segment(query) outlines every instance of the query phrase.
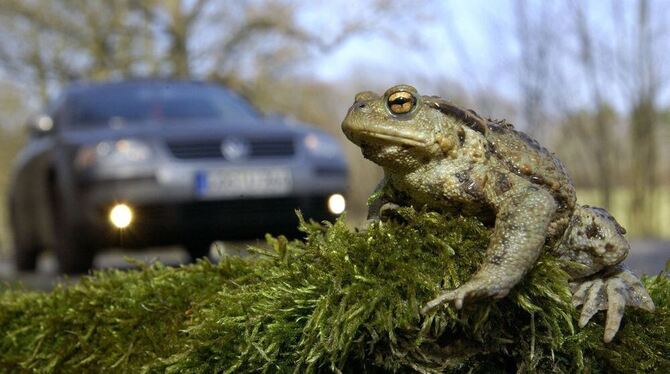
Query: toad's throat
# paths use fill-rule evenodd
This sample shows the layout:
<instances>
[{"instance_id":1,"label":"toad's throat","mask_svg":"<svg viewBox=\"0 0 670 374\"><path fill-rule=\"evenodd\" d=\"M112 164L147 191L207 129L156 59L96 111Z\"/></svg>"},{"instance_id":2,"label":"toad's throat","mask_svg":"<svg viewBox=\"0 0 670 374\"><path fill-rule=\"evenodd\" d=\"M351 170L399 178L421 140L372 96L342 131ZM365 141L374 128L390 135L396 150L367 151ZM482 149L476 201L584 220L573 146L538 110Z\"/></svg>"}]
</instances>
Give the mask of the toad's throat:
<instances>
[{"instance_id":1,"label":"toad's throat","mask_svg":"<svg viewBox=\"0 0 670 374\"><path fill-rule=\"evenodd\" d=\"M411 146L420 147L426 146L428 142L424 139L404 134L395 133L391 134L390 133L367 131L364 130L359 133L365 136L384 140L390 142Z\"/></svg>"}]
</instances>

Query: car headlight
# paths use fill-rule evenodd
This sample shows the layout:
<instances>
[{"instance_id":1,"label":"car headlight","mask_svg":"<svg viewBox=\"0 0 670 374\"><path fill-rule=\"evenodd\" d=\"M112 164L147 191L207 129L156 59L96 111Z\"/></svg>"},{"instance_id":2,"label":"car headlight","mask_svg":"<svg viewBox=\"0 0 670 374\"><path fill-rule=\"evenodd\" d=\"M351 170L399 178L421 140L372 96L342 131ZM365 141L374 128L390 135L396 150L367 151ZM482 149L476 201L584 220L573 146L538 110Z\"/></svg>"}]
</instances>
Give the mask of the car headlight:
<instances>
[{"instance_id":1,"label":"car headlight","mask_svg":"<svg viewBox=\"0 0 670 374\"><path fill-rule=\"evenodd\" d=\"M153 157L153 152L151 147L146 143L142 141L134 139L121 139L113 141L104 141L96 144L84 146L78 149L75 159L75 165L79 168L84 168L101 163L114 165L145 161Z\"/></svg>"},{"instance_id":2,"label":"car headlight","mask_svg":"<svg viewBox=\"0 0 670 374\"><path fill-rule=\"evenodd\" d=\"M310 133L304 137L303 142L304 145L307 150L314 155L322 157L331 158L341 154L341 150L339 144L332 138L328 136L321 134L314 133Z\"/></svg>"},{"instance_id":3,"label":"car headlight","mask_svg":"<svg viewBox=\"0 0 670 374\"><path fill-rule=\"evenodd\" d=\"M112 207L109 212L109 220L112 225L118 229L124 229L129 227L133 221L134 217L133 211L131 207L126 204L120 203Z\"/></svg>"},{"instance_id":4,"label":"car headlight","mask_svg":"<svg viewBox=\"0 0 670 374\"><path fill-rule=\"evenodd\" d=\"M327 201L327 205L330 212L337 215L341 214L345 211L346 205L346 200L343 195L339 194L332 194Z\"/></svg>"}]
</instances>

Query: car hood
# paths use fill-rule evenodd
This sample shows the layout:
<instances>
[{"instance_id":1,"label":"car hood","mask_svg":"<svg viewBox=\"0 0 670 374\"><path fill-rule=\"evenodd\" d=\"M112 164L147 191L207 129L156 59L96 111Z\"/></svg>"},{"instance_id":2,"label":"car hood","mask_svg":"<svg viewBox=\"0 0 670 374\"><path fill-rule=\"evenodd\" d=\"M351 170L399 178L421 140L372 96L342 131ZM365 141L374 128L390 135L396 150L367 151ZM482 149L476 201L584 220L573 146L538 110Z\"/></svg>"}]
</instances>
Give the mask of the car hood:
<instances>
[{"instance_id":1,"label":"car hood","mask_svg":"<svg viewBox=\"0 0 670 374\"><path fill-rule=\"evenodd\" d=\"M88 128L72 128L63 132L64 141L73 144L84 144L124 138L136 138L150 140L190 140L235 137L259 137L266 138L299 136L310 131L307 127L299 124L289 124L279 120L261 118L251 121L196 121L192 120L166 123L154 122L130 123L118 128L114 128L107 126L99 126Z\"/></svg>"}]
</instances>

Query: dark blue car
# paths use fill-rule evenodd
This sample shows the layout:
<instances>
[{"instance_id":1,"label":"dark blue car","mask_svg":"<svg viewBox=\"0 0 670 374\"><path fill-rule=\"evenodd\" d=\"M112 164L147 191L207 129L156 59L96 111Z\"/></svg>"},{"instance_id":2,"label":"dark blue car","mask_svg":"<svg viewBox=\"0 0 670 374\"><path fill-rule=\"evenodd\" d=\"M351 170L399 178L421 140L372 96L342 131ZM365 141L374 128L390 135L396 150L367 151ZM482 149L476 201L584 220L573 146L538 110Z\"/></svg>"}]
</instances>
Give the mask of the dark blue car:
<instances>
[{"instance_id":1,"label":"dark blue car","mask_svg":"<svg viewBox=\"0 0 670 374\"><path fill-rule=\"evenodd\" d=\"M31 138L20 154L14 167L9 203L17 269L34 270L38 254L47 248L55 250L61 272L83 272L91 267L96 251L108 247L138 248L161 245L183 245L193 258L207 255L212 241L257 238L267 232L296 234L295 209L300 209L306 217L318 220L334 218L344 210L344 192L347 186L347 167L341 148L333 138L316 129L274 117L265 117L230 90L214 84L182 81L142 80L111 83L85 83L72 85L50 108L47 114L36 117L31 124Z\"/></svg>"}]
</instances>

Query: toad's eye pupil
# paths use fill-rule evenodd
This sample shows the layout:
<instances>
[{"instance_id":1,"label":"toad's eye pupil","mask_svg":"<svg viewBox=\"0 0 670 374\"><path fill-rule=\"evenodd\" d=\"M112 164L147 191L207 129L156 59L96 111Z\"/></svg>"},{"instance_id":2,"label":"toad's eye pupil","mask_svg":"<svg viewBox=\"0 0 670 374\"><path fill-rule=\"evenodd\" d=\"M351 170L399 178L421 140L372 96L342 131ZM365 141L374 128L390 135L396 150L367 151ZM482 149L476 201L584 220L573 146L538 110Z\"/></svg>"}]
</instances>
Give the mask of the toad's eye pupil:
<instances>
[{"instance_id":1,"label":"toad's eye pupil","mask_svg":"<svg viewBox=\"0 0 670 374\"><path fill-rule=\"evenodd\" d=\"M390 111L394 114L404 114L409 112L413 109L416 104L416 99L411 93L403 91L398 91L388 96L387 104Z\"/></svg>"},{"instance_id":2,"label":"toad's eye pupil","mask_svg":"<svg viewBox=\"0 0 670 374\"><path fill-rule=\"evenodd\" d=\"M401 105L409 101L410 100L404 97L400 97L393 100L392 104L399 104Z\"/></svg>"}]
</instances>

